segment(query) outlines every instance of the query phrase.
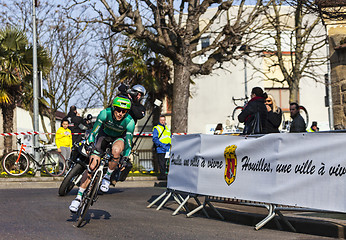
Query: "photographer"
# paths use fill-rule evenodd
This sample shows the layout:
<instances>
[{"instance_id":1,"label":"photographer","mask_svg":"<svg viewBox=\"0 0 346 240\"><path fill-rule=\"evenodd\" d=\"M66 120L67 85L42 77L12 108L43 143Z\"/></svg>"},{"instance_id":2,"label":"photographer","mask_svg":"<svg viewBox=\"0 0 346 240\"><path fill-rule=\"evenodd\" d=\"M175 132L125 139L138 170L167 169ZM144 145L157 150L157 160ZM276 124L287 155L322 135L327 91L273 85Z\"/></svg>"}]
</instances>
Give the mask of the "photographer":
<instances>
[{"instance_id":1,"label":"photographer","mask_svg":"<svg viewBox=\"0 0 346 240\"><path fill-rule=\"evenodd\" d=\"M142 100L146 93L146 89L141 85L138 84L129 89L125 84L121 84L118 88L118 89L121 93L121 95L127 96L131 99L132 103L132 105L131 109L129 113L131 117L132 117L136 124L138 120L142 119L145 115L146 111L146 108L141 104L141 100Z\"/></svg>"}]
</instances>

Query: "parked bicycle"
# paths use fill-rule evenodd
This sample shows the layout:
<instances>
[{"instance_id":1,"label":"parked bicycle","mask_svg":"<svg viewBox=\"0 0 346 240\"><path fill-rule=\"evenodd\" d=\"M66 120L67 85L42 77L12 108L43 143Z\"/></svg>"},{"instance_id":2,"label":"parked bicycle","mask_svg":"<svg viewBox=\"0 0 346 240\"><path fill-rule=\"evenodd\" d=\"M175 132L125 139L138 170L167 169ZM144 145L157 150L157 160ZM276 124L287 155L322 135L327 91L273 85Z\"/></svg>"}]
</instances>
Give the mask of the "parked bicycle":
<instances>
[{"instance_id":1,"label":"parked bicycle","mask_svg":"<svg viewBox=\"0 0 346 240\"><path fill-rule=\"evenodd\" d=\"M65 159L60 153L55 150L50 150L45 146L41 146L33 149L39 152L40 152L40 160L38 161L35 160L32 154L26 152L25 147L32 147L22 144L20 137L17 140L17 144L20 145L20 150L16 150L12 151L5 155L2 161L2 166L4 170L8 175L15 176L21 176L25 174L31 170L34 176L37 171L42 171L46 173L51 176L61 176L65 172L66 166Z\"/></svg>"}]
</instances>

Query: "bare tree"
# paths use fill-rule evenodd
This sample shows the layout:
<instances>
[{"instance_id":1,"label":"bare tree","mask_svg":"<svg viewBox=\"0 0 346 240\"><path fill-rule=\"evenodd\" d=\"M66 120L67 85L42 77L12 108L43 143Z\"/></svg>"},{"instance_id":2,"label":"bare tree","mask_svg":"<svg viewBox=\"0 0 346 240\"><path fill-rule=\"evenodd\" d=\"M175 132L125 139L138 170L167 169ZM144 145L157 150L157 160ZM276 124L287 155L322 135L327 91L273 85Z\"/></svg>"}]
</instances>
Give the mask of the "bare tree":
<instances>
[{"instance_id":1,"label":"bare tree","mask_svg":"<svg viewBox=\"0 0 346 240\"><path fill-rule=\"evenodd\" d=\"M115 76L118 74L118 65L121 57L121 53L119 49L118 45L122 43L124 37L116 35L109 30L111 29L102 24L97 24L94 28L94 38L92 43L93 45L94 53L93 55L95 63L94 71L88 76L85 76L85 80L87 81L93 92L98 93L94 96L94 100L98 102L98 106L106 108L111 104L114 98L117 93L117 88L121 81Z\"/></svg>"},{"instance_id":2,"label":"bare tree","mask_svg":"<svg viewBox=\"0 0 346 240\"><path fill-rule=\"evenodd\" d=\"M253 65L256 70L264 74L266 80L277 82L283 85L287 83L289 87L290 96L289 97L290 102L299 102L299 88L300 80L304 77L324 83L323 71L316 71L316 69L325 66L327 60L326 53L324 48L326 39L325 31L320 18L304 5L304 1L300 0L288 1L274 1L265 13L264 25L262 27L260 41L267 43L264 47L263 43L255 44L253 48L257 47L257 51L264 55L268 69L261 69ZM281 72L281 77L274 76L269 73L277 71ZM291 6L287 5L289 1Z\"/></svg>"},{"instance_id":3,"label":"bare tree","mask_svg":"<svg viewBox=\"0 0 346 240\"><path fill-rule=\"evenodd\" d=\"M251 7L245 6L245 0L237 1L223 1L205 0L200 2L196 0L182 1L168 1L160 0L155 2L146 0L138 1L123 0L111 1L103 0L90 2L74 0L70 7L75 7L87 4L99 14L98 18L83 19L90 22L100 21L110 26L113 32L125 32L134 38L144 40L153 51L172 60L174 72L172 128L173 132L187 132L187 124L190 77L197 74L209 75L218 64L234 58L236 48L241 45L242 37L247 34L259 14L263 9L262 0L255 1ZM205 34L214 35L209 46L196 51L197 44ZM205 62L198 62L195 58L207 54L208 58ZM210 11L211 15L207 17L203 16L212 5L217 7ZM221 18L232 15L222 24ZM238 4L233 8L233 15L230 10L234 2ZM103 4L104 8L100 8L99 3Z\"/></svg>"},{"instance_id":4,"label":"bare tree","mask_svg":"<svg viewBox=\"0 0 346 240\"><path fill-rule=\"evenodd\" d=\"M95 92L89 91L90 87L83 80L93 72L94 66L91 56L92 52L89 43L93 37L88 27L84 24L80 24L66 17L69 14L73 14L77 17L81 12L75 13L67 10L55 2L47 1L39 1L37 8L37 33L39 42L49 53L52 63L49 73L44 78L45 97L48 101L50 110L45 112L49 114L52 129L50 130L55 133L55 114L57 110L62 110L66 112L69 106L75 104L81 107L90 106L95 103L92 97ZM10 4L2 3L1 8L6 10L0 20L6 24L16 24L24 27L28 36L32 36L32 20L31 15L32 1L14 0Z\"/></svg>"}]
</instances>

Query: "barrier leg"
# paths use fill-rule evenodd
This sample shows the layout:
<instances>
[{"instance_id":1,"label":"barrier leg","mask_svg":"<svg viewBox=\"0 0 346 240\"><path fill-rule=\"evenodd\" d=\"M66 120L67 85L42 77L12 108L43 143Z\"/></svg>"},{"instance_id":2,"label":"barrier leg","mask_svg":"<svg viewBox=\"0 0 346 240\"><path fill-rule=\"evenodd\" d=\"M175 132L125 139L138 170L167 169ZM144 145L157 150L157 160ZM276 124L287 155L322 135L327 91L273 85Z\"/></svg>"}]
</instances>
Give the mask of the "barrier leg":
<instances>
[{"instance_id":1,"label":"barrier leg","mask_svg":"<svg viewBox=\"0 0 346 240\"><path fill-rule=\"evenodd\" d=\"M291 231L296 232L296 230L287 219L279 210L276 210L276 212L279 216L290 229Z\"/></svg>"},{"instance_id":2,"label":"barrier leg","mask_svg":"<svg viewBox=\"0 0 346 240\"><path fill-rule=\"evenodd\" d=\"M186 203L189 199L190 197L190 195L187 195L186 199L184 200L174 212L172 215L175 216L179 211Z\"/></svg>"},{"instance_id":3,"label":"barrier leg","mask_svg":"<svg viewBox=\"0 0 346 240\"><path fill-rule=\"evenodd\" d=\"M266 218L265 218L257 224L255 226L255 230L259 230L261 228L273 218L274 218L276 213L275 212L275 206L274 206L271 204L269 204L269 212Z\"/></svg>"},{"instance_id":4,"label":"barrier leg","mask_svg":"<svg viewBox=\"0 0 346 240\"><path fill-rule=\"evenodd\" d=\"M201 205L199 206L186 215L188 217L189 217L195 213L202 209L204 209L204 205ZM207 213L207 218L209 218L209 216Z\"/></svg>"},{"instance_id":5,"label":"barrier leg","mask_svg":"<svg viewBox=\"0 0 346 240\"><path fill-rule=\"evenodd\" d=\"M177 197L177 194L173 193L173 197L178 204L180 205L181 203L181 201L178 196L180 196L179 193Z\"/></svg>"},{"instance_id":6,"label":"barrier leg","mask_svg":"<svg viewBox=\"0 0 346 240\"><path fill-rule=\"evenodd\" d=\"M185 200L180 196L182 195L173 193L173 196L176 202L180 205L181 205L183 200ZM183 206L186 211L186 212L190 212L190 211L186 205Z\"/></svg>"},{"instance_id":7,"label":"barrier leg","mask_svg":"<svg viewBox=\"0 0 346 240\"><path fill-rule=\"evenodd\" d=\"M157 208L156 210L160 210L162 206L166 203L172 194L172 192L169 192L165 199L163 201Z\"/></svg>"},{"instance_id":8,"label":"barrier leg","mask_svg":"<svg viewBox=\"0 0 346 240\"><path fill-rule=\"evenodd\" d=\"M158 197L151 203L146 207L149 208L151 207L163 197L167 194L167 191L166 191L163 193Z\"/></svg>"},{"instance_id":9,"label":"barrier leg","mask_svg":"<svg viewBox=\"0 0 346 240\"><path fill-rule=\"evenodd\" d=\"M209 200L210 199L206 197L206 202L209 206L212 210L213 209L214 212L219 216L221 220L224 220L224 218L221 214L212 204Z\"/></svg>"},{"instance_id":10,"label":"barrier leg","mask_svg":"<svg viewBox=\"0 0 346 240\"><path fill-rule=\"evenodd\" d=\"M210 218L207 212L204 207L206 206L204 204L202 210L204 214L207 218ZM196 202L198 205L199 206L201 206L202 205L196 195L194 198ZM198 210L194 212L194 213L200 210L199 208ZM189 217L193 214L188 215L190 216L186 216Z\"/></svg>"}]
</instances>

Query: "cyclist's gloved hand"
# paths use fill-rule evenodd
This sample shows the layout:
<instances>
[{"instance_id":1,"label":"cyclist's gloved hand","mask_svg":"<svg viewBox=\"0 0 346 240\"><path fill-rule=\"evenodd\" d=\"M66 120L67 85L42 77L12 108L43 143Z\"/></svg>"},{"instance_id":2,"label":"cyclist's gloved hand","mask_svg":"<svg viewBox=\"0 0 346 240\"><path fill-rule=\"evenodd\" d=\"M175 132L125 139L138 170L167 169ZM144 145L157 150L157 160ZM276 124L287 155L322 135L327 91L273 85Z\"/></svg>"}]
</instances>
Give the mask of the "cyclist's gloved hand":
<instances>
[{"instance_id":1,"label":"cyclist's gloved hand","mask_svg":"<svg viewBox=\"0 0 346 240\"><path fill-rule=\"evenodd\" d=\"M93 147L93 143L88 143L90 142L86 141L85 146L86 151L89 153L92 151Z\"/></svg>"},{"instance_id":2,"label":"cyclist's gloved hand","mask_svg":"<svg viewBox=\"0 0 346 240\"><path fill-rule=\"evenodd\" d=\"M127 167L130 167L131 169L132 165L132 164L129 158L130 157L122 157L119 163L120 163L121 167L121 171L122 170Z\"/></svg>"}]
</instances>

